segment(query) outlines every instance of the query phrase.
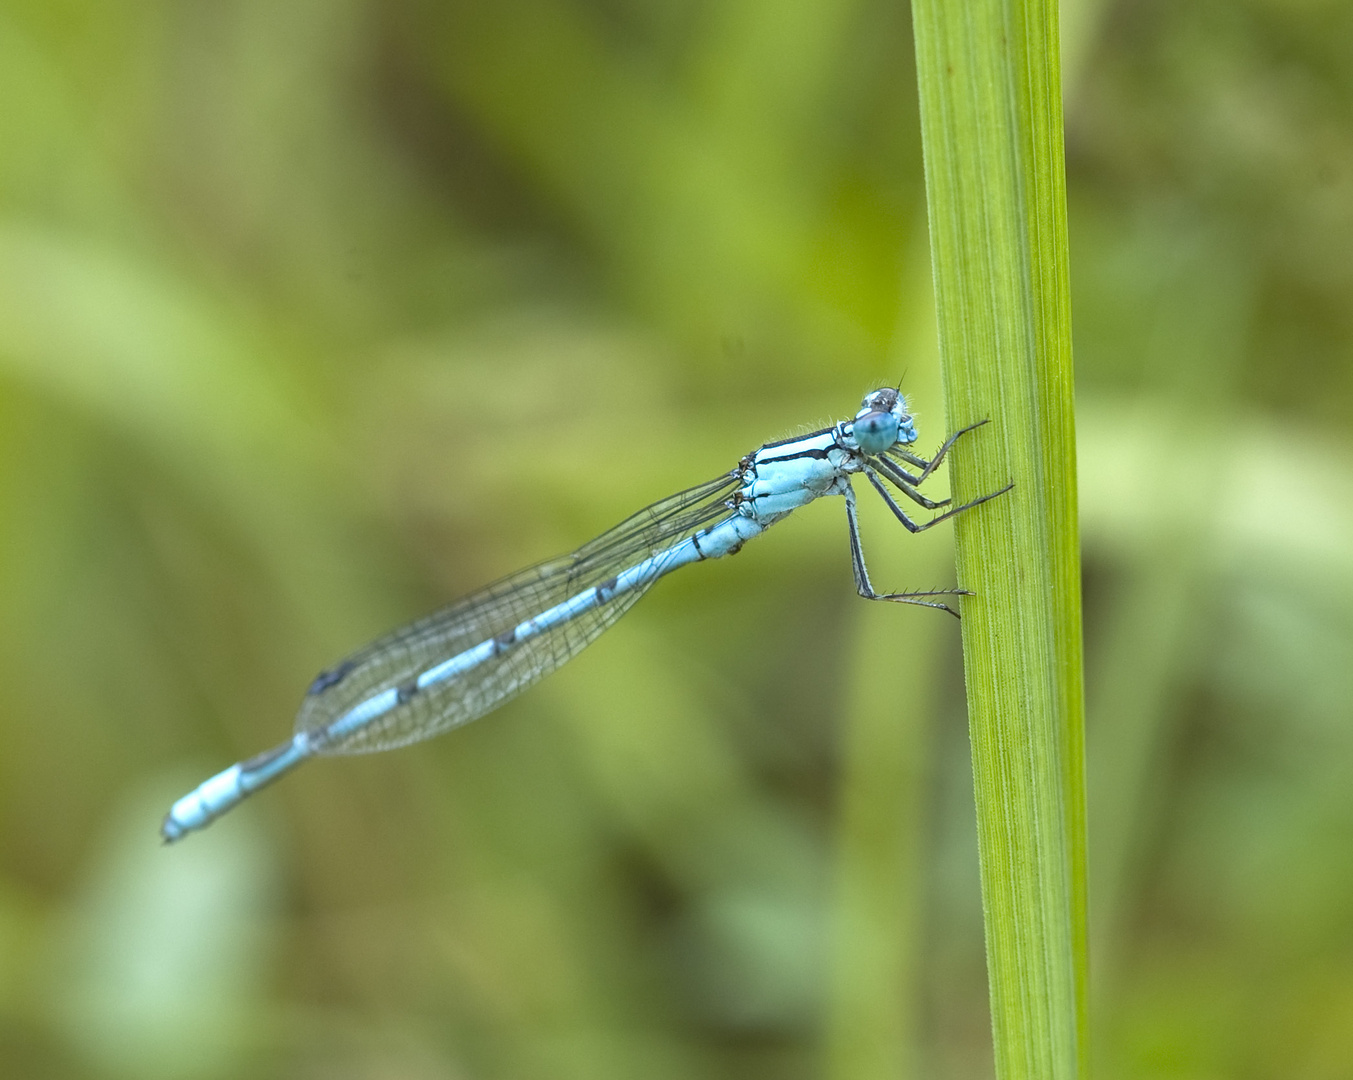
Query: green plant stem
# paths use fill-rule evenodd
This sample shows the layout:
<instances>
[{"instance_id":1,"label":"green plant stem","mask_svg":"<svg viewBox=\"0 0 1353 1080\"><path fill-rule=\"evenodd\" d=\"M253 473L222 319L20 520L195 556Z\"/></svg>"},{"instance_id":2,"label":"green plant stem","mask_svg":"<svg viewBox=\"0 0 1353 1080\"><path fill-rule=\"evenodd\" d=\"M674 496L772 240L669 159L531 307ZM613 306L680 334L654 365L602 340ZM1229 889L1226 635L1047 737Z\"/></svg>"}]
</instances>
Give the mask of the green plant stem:
<instances>
[{"instance_id":1,"label":"green plant stem","mask_svg":"<svg viewBox=\"0 0 1353 1080\"><path fill-rule=\"evenodd\" d=\"M913 7L939 332L949 422L952 430L988 417L994 422L959 442L952 460L956 502L1014 482L1014 491L956 519L958 582L978 595L964 604L963 636L975 783L996 1070L999 1078L1063 1078L1084 1075L1087 1052L1083 685L1068 274L1056 4L1050 0L914 0Z\"/></svg>"}]
</instances>

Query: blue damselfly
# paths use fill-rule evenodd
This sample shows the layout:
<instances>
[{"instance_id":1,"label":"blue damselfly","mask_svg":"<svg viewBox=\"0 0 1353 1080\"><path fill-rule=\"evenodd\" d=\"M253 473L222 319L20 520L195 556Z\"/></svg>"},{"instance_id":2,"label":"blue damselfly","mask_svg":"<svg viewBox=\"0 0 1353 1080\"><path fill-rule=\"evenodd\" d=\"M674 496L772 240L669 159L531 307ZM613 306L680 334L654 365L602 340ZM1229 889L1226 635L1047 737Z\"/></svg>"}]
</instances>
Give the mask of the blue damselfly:
<instances>
[{"instance_id":1,"label":"blue damselfly","mask_svg":"<svg viewBox=\"0 0 1353 1080\"><path fill-rule=\"evenodd\" d=\"M798 508L829 494L845 498L852 562L857 589L864 598L924 605L957 614L943 599L964 594L959 588L899 593L876 593L865 567L851 477L862 473L909 532L918 532L1004 492L1011 485L917 523L895 501L893 489L927 510L941 510L950 500L931 501L918 491L958 438L987 421L966 427L948 438L929 461L909 451L918 436L905 398L896 388L883 388L866 395L857 416L819 431L763 446L723 476L650 505L575 551L518 572L434 614L375 641L314 679L304 699L291 741L215 775L173 805L161 828L166 843L207 825L249 795L312 756L386 750L427 738L486 714L577 654L627 611L657 579L686 564L729 555Z\"/></svg>"}]
</instances>

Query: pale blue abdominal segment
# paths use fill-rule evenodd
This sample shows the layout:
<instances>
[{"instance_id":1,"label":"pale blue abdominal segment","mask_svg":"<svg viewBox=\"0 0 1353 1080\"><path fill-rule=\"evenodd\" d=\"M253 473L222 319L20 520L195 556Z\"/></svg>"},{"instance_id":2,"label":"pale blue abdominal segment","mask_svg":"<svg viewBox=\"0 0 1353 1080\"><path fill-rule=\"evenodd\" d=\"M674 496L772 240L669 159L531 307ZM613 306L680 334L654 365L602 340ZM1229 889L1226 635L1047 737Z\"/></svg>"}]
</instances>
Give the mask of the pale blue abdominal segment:
<instances>
[{"instance_id":1,"label":"pale blue abdominal segment","mask_svg":"<svg viewBox=\"0 0 1353 1080\"><path fill-rule=\"evenodd\" d=\"M938 597L961 594L959 590L877 594L870 583L863 556L851 477L862 473L908 531L918 532L1009 489L993 492L917 524L893 498L894 490L929 511L948 504L927 499L918 490L958 438L981 423L954 433L929 461L907 450L918 438L905 398L897 389L885 388L868 394L855 418L803 436L763 446L721 477L653 504L573 552L516 573L432 615L377 640L317 677L305 696L291 741L214 776L174 804L161 827L166 843L203 828L247 796L314 755L381 751L424 739L484 715L563 664L613 624L659 578L686 564L729 555L796 509L826 495L844 496L856 586L864 598L925 605L956 613Z\"/></svg>"}]
</instances>

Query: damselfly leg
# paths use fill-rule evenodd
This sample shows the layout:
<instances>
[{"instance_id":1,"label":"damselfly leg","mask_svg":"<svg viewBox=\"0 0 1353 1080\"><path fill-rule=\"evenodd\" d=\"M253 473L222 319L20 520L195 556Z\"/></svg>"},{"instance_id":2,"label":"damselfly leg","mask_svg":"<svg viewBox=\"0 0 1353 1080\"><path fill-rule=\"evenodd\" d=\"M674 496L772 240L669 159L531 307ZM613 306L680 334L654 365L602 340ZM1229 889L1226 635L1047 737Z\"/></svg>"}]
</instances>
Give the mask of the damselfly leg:
<instances>
[{"instance_id":1,"label":"damselfly leg","mask_svg":"<svg viewBox=\"0 0 1353 1080\"><path fill-rule=\"evenodd\" d=\"M928 598L958 595L973 595L970 591L958 588L915 591L900 593L879 593L875 591L870 581L863 553L854 489L847 484L845 494L853 574L859 595L866 599L899 602L943 610L959 619L959 613L945 603Z\"/></svg>"},{"instance_id":2,"label":"damselfly leg","mask_svg":"<svg viewBox=\"0 0 1353 1080\"><path fill-rule=\"evenodd\" d=\"M873 460L878 472L883 475L910 499L928 510L935 510L950 504L951 500L947 498L937 501L931 500L916 490L906 478L908 474L887 458L878 457ZM872 470L866 465L865 470L867 474L872 476Z\"/></svg>"},{"instance_id":3,"label":"damselfly leg","mask_svg":"<svg viewBox=\"0 0 1353 1080\"><path fill-rule=\"evenodd\" d=\"M990 419L984 419L952 433L945 441L932 459L928 461L909 452L899 445L885 451L922 470L919 476L913 476L898 468L899 475L906 482L918 486L941 464L948 452L960 437L988 423Z\"/></svg>"},{"instance_id":4,"label":"damselfly leg","mask_svg":"<svg viewBox=\"0 0 1353 1080\"><path fill-rule=\"evenodd\" d=\"M920 523L913 521L894 499L873 470L866 468L864 473L893 513L908 531L914 534L928 529L964 511L979 505L1009 491L1014 486L1012 482L998 490L976 498L958 506L949 509L926 522Z\"/></svg>"}]
</instances>

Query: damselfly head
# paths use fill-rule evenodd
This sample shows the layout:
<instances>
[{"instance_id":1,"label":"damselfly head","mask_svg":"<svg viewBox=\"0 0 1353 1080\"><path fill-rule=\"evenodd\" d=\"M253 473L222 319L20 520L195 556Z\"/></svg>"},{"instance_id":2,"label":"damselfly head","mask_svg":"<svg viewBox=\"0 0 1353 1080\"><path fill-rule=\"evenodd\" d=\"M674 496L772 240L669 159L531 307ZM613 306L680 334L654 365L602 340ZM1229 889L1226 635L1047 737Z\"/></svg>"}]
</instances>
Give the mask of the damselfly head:
<instances>
[{"instance_id":1,"label":"damselfly head","mask_svg":"<svg viewBox=\"0 0 1353 1080\"><path fill-rule=\"evenodd\" d=\"M862 412L873 411L881 411L886 412L891 411L902 397L899 391L892 387L884 387L866 394L862 402Z\"/></svg>"},{"instance_id":2,"label":"damselfly head","mask_svg":"<svg viewBox=\"0 0 1353 1080\"><path fill-rule=\"evenodd\" d=\"M898 443L910 444L916 442L917 434L904 396L896 388L886 387L867 394L862 401L862 408L854 419L852 433L860 449L867 454L878 454Z\"/></svg>"}]
</instances>

